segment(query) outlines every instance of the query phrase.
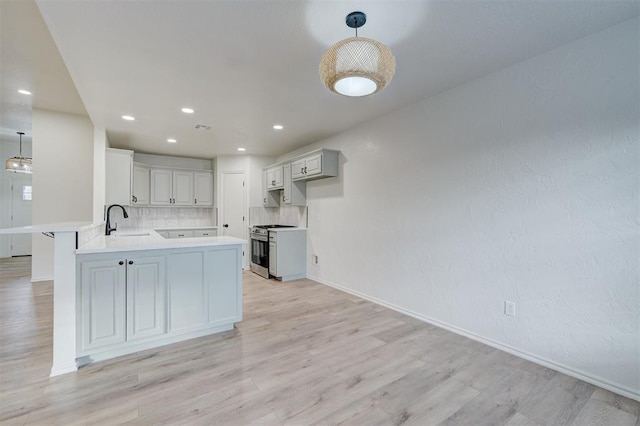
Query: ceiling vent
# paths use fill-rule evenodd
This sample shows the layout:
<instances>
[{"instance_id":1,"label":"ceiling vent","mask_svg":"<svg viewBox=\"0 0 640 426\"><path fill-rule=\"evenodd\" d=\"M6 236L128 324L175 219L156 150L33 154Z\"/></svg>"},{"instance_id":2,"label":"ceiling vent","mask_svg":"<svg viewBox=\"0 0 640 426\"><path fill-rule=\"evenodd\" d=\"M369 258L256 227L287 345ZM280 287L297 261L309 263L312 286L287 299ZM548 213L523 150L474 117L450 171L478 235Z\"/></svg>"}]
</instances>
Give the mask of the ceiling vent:
<instances>
[{"instance_id":1,"label":"ceiling vent","mask_svg":"<svg viewBox=\"0 0 640 426\"><path fill-rule=\"evenodd\" d=\"M197 130L210 130L211 128L211 126L204 124L195 124L194 128Z\"/></svg>"}]
</instances>

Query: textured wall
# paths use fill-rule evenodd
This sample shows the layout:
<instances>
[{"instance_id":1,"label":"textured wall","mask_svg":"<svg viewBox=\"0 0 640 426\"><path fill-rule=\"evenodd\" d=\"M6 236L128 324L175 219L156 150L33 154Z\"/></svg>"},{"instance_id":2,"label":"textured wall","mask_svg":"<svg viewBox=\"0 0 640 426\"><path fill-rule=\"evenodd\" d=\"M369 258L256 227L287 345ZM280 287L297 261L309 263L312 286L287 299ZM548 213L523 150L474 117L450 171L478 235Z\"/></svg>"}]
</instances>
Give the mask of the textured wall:
<instances>
[{"instance_id":1,"label":"textured wall","mask_svg":"<svg viewBox=\"0 0 640 426\"><path fill-rule=\"evenodd\" d=\"M428 99L297 152L321 146L342 151L340 177L308 182L309 230L309 255L319 255L319 266L308 264L308 275L454 328L636 397L640 396L640 302L638 278L639 239L638 232L639 158L638 23L635 19ZM503 315L504 300L516 302L517 317Z\"/></svg>"},{"instance_id":2,"label":"textured wall","mask_svg":"<svg viewBox=\"0 0 640 426\"><path fill-rule=\"evenodd\" d=\"M93 158L94 135L93 125L88 117L34 108L32 121L33 153L33 195L32 214L33 224L42 224L79 221L91 222L93 218ZM32 251L32 277L33 281L53 279L53 239L34 233Z\"/></svg>"}]
</instances>

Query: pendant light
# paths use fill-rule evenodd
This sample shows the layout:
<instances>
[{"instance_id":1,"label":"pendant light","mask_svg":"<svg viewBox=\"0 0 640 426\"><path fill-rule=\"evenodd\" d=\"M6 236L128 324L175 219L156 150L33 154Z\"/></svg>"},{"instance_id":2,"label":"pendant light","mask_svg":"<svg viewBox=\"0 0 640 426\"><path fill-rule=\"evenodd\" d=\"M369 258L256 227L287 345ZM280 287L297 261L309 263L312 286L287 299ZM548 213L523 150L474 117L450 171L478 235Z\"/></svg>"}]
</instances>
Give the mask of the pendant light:
<instances>
[{"instance_id":1,"label":"pendant light","mask_svg":"<svg viewBox=\"0 0 640 426\"><path fill-rule=\"evenodd\" d=\"M396 60L389 48L380 42L370 39L357 36L357 29L366 23L366 15L362 12L353 12L346 16L346 25L356 30L356 36L340 41L329 48L322 57L319 69L321 80L329 90L343 95L356 97L370 95L383 89L391 80L395 72Z\"/></svg>"},{"instance_id":2,"label":"pendant light","mask_svg":"<svg viewBox=\"0 0 640 426\"><path fill-rule=\"evenodd\" d=\"M32 174L32 158L24 157L22 155L22 137L24 134L24 132L17 132L20 138L20 155L17 157L12 157L6 160L6 171L17 173L25 173Z\"/></svg>"}]
</instances>

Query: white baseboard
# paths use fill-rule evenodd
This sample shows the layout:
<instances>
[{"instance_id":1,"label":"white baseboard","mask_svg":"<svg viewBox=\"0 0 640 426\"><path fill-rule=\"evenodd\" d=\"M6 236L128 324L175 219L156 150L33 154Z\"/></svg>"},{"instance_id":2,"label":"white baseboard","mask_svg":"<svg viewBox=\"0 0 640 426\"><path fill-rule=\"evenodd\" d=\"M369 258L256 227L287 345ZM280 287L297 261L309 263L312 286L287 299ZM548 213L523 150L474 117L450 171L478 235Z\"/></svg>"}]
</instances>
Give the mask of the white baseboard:
<instances>
[{"instance_id":1,"label":"white baseboard","mask_svg":"<svg viewBox=\"0 0 640 426\"><path fill-rule=\"evenodd\" d=\"M52 377L60 375L77 371L77 367L75 363L71 364L63 365L54 365L51 370L50 375L50 377Z\"/></svg>"},{"instance_id":2,"label":"white baseboard","mask_svg":"<svg viewBox=\"0 0 640 426\"><path fill-rule=\"evenodd\" d=\"M32 283L48 281L53 281L54 277L53 276L49 276L33 277L32 275L31 282Z\"/></svg>"},{"instance_id":3,"label":"white baseboard","mask_svg":"<svg viewBox=\"0 0 640 426\"><path fill-rule=\"evenodd\" d=\"M311 275L307 274L307 278L322 284L332 287L417 319L471 339L551 369L586 382L605 389L633 400L640 401L640 390L632 389L586 372L578 370L568 366L540 356L526 352L506 344L489 339L471 332L446 323L420 314L401 307L370 296L365 294L319 278Z\"/></svg>"}]
</instances>

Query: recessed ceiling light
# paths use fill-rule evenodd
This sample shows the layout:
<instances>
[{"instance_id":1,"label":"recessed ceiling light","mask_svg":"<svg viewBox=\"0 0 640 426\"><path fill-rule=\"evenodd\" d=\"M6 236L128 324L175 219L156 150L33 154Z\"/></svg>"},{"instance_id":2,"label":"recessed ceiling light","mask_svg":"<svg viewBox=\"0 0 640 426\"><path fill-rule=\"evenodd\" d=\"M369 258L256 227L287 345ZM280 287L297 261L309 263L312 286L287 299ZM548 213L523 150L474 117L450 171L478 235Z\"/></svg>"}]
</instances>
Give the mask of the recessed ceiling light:
<instances>
[{"instance_id":1,"label":"recessed ceiling light","mask_svg":"<svg viewBox=\"0 0 640 426\"><path fill-rule=\"evenodd\" d=\"M128 115L124 115L121 117L125 120L130 121L134 121L135 119L135 117Z\"/></svg>"},{"instance_id":2,"label":"recessed ceiling light","mask_svg":"<svg viewBox=\"0 0 640 426\"><path fill-rule=\"evenodd\" d=\"M278 130L282 130L284 128L283 125L275 124L277 125L273 125L273 129Z\"/></svg>"},{"instance_id":3,"label":"recessed ceiling light","mask_svg":"<svg viewBox=\"0 0 640 426\"><path fill-rule=\"evenodd\" d=\"M166 142L171 143L176 143L177 141L176 139L170 138L166 140L168 141Z\"/></svg>"},{"instance_id":4,"label":"recessed ceiling light","mask_svg":"<svg viewBox=\"0 0 640 426\"><path fill-rule=\"evenodd\" d=\"M19 89L18 92L25 95L30 95L33 94L29 91L23 89Z\"/></svg>"},{"instance_id":5,"label":"recessed ceiling light","mask_svg":"<svg viewBox=\"0 0 640 426\"><path fill-rule=\"evenodd\" d=\"M180 110L184 113L190 114L194 113L194 110L191 108L185 107Z\"/></svg>"},{"instance_id":6,"label":"recessed ceiling light","mask_svg":"<svg viewBox=\"0 0 640 426\"><path fill-rule=\"evenodd\" d=\"M246 150L246 149L242 147L237 148L237 150L241 152L247 151Z\"/></svg>"}]
</instances>

